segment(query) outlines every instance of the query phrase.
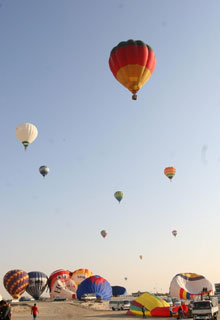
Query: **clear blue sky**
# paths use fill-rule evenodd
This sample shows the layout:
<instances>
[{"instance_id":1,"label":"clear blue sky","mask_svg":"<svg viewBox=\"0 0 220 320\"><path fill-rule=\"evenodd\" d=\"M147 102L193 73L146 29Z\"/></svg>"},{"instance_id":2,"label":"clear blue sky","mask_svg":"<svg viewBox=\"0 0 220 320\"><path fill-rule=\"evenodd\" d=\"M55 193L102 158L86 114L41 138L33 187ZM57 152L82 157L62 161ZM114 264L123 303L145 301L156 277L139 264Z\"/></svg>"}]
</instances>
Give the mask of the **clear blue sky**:
<instances>
[{"instance_id":1,"label":"clear blue sky","mask_svg":"<svg viewBox=\"0 0 220 320\"><path fill-rule=\"evenodd\" d=\"M93 273L103 276L113 285L125 285L129 291L161 289L166 292L173 276L180 272L195 272L205 275L212 283L220 281L220 276L217 267L220 263L219 249L220 199L220 36L220 1L187 0L183 1L169 0L122 0L118 1L88 0L1 0L0 15L0 54L1 156L0 203L1 225L0 237L1 249L0 280L8 270L20 268L28 272L34 270L42 271L49 275L53 271L60 268L68 269L89 268ZM132 100L130 92L116 81L108 67L110 50L122 40L139 39L149 44L154 50L157 60L156 68L150 80L140 91L136 102ZM26 153L15 135L15 127L24 121L37 125L39 136ZM162 171L169 165L176 166L177 173L171 184ZM41 165L48 165L51 171L44 180L38 170ZM120 206L112 195L118 190L123 190L125 195ZM101 229L108 230L108 235L104 240L100 234ZM0 292L3 296L7 295L1 280ZM171 233L173 229L178 229L178 235L175 239Z\"/></svg>"}]
</instances>

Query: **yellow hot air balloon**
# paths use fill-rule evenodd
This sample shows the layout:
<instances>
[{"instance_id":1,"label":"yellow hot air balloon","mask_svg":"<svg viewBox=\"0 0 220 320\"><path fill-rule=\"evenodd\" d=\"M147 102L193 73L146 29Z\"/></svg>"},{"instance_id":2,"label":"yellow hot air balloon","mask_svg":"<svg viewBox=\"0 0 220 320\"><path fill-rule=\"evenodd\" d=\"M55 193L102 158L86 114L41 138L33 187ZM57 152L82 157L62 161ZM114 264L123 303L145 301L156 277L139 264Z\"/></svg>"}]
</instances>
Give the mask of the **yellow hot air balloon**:
<instances>
[{"instance_id":1,"label":"yellow hot air balloon","mask_svg":"<svg viewBox=\"0 0 220 320\"><path fill-rule=\"evenodd\" d=\"M21 123L16 129L16 136L20 142L24 145L25 149L27 148L29 144L33 142L37 137L38 136L38 132L37 127L30 123Z\"/></svg>"},{"instance_id":2,"label":"yellow hot air balloon","mask_svg":"<svg viewBox=\"0 0 220 320\"><path fill-rule=\"evenodd\" d=\"M75 270L72 274L71 279L73 279L78 286L83 280L84 280L94 275L93 274L89 269L79 269Z\"/></svg>"}]
</instances>

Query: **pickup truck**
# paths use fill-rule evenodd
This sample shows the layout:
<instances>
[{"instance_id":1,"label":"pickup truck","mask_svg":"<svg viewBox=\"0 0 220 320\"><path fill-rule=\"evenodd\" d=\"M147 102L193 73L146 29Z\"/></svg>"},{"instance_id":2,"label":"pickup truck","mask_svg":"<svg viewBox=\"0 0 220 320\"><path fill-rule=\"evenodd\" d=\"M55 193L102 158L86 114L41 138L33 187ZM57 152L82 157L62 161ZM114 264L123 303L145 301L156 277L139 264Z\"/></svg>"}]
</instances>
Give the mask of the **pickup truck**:
<instances>
[{"instance_id":1,"label":"pickup truck","mask_svg":"<svg viewBox=\"0 0 220 320\"><path fill-rule=\"evenodd\" d=\"M218 312L218 298L213 296L209 296L209 297L204 299L193 301L192 308L192 315L194 320L217 320Z\"/></svg>"}]
</instances>

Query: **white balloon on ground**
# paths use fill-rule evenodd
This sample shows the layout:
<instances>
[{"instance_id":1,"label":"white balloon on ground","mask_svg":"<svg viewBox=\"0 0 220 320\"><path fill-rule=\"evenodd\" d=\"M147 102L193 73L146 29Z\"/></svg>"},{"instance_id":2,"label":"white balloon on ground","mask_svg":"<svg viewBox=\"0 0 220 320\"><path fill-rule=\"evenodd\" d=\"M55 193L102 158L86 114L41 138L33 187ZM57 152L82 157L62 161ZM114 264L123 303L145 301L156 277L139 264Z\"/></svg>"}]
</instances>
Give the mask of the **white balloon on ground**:
<instances>
[{"instance_id":1,"label":"white balloon on ground","mask_svg":"<svg viewBox=\"0 0 220 320\"><path fill-rule=\"evenodd\" d=\"M199 295L203 292L205 287L206 291L203 293L208 293L213 294L214 290L214 287L212 283L207 279L203 276L198 274L192 273L180 273L176 275L175 275L172 280L170 284L170 290L169 288L170 295L172 298L177 297L183 299L188 299L190 300L194 298L194 296Z\"/></svg>"}]
</instances>

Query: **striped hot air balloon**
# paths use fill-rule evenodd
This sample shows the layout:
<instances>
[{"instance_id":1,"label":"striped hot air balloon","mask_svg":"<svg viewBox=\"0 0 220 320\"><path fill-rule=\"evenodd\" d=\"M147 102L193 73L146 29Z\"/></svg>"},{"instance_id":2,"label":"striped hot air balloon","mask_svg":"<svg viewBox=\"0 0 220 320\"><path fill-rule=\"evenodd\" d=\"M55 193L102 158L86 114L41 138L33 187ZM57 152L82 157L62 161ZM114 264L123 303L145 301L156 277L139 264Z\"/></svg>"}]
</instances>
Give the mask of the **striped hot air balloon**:
<instances>
[{"instance_id":1,"label":"striped hot air balloon","mask_svg":"<svg viewBox=\"0 0 220 320\"><path fill-rule=\"evenodd\" d=\"M48 278L46 274L42 272L37 271L33 271L28 273L29 277L29 281L28 285L26 289L26 292L30 294L35 300L38 300L39 298L46 288L48 283Z\"/></svg>"},{"instance_id":2,"label":"striped hot air balloon","mask_svg":"<svg viewBox=\"0 0 220 320\"><path fill-rule=\"evenodd\" d=\"M12 270L7 272L4 277L3 280L4 285L6 289L9 293L14 299L18 299L25 291L28 285L29 281L29 277L27 273L25 271L16 269L18 270Z\"/></svg>"},{"instance_id":3,"label":"striped hot air balloon","mask_svg":"<svg viewBox=\"0 0 220 320\"><path fill-rule=\"evenodd\" d=\"M109 66L115 78L130 91L133 93L132 99L135 100L137 99L137 93L142 86L148 81L152 74L155 68L156 64L156 59L153 51L151 47L140 40L129 40L121 42L115 47L111 50L109 61Z\"/></svg>"},{"instance_id":4,"label":"striped hot air balloon","mask_svg":"<svg viewBox=\"0 0 220 320\"><path fill-rule=\"evenodd\" d=\"M171 181L175 175L176 173L176 168L172 167L168 167L164 169L164 173L170 180Z\"/></svg>"}]
</instances>

